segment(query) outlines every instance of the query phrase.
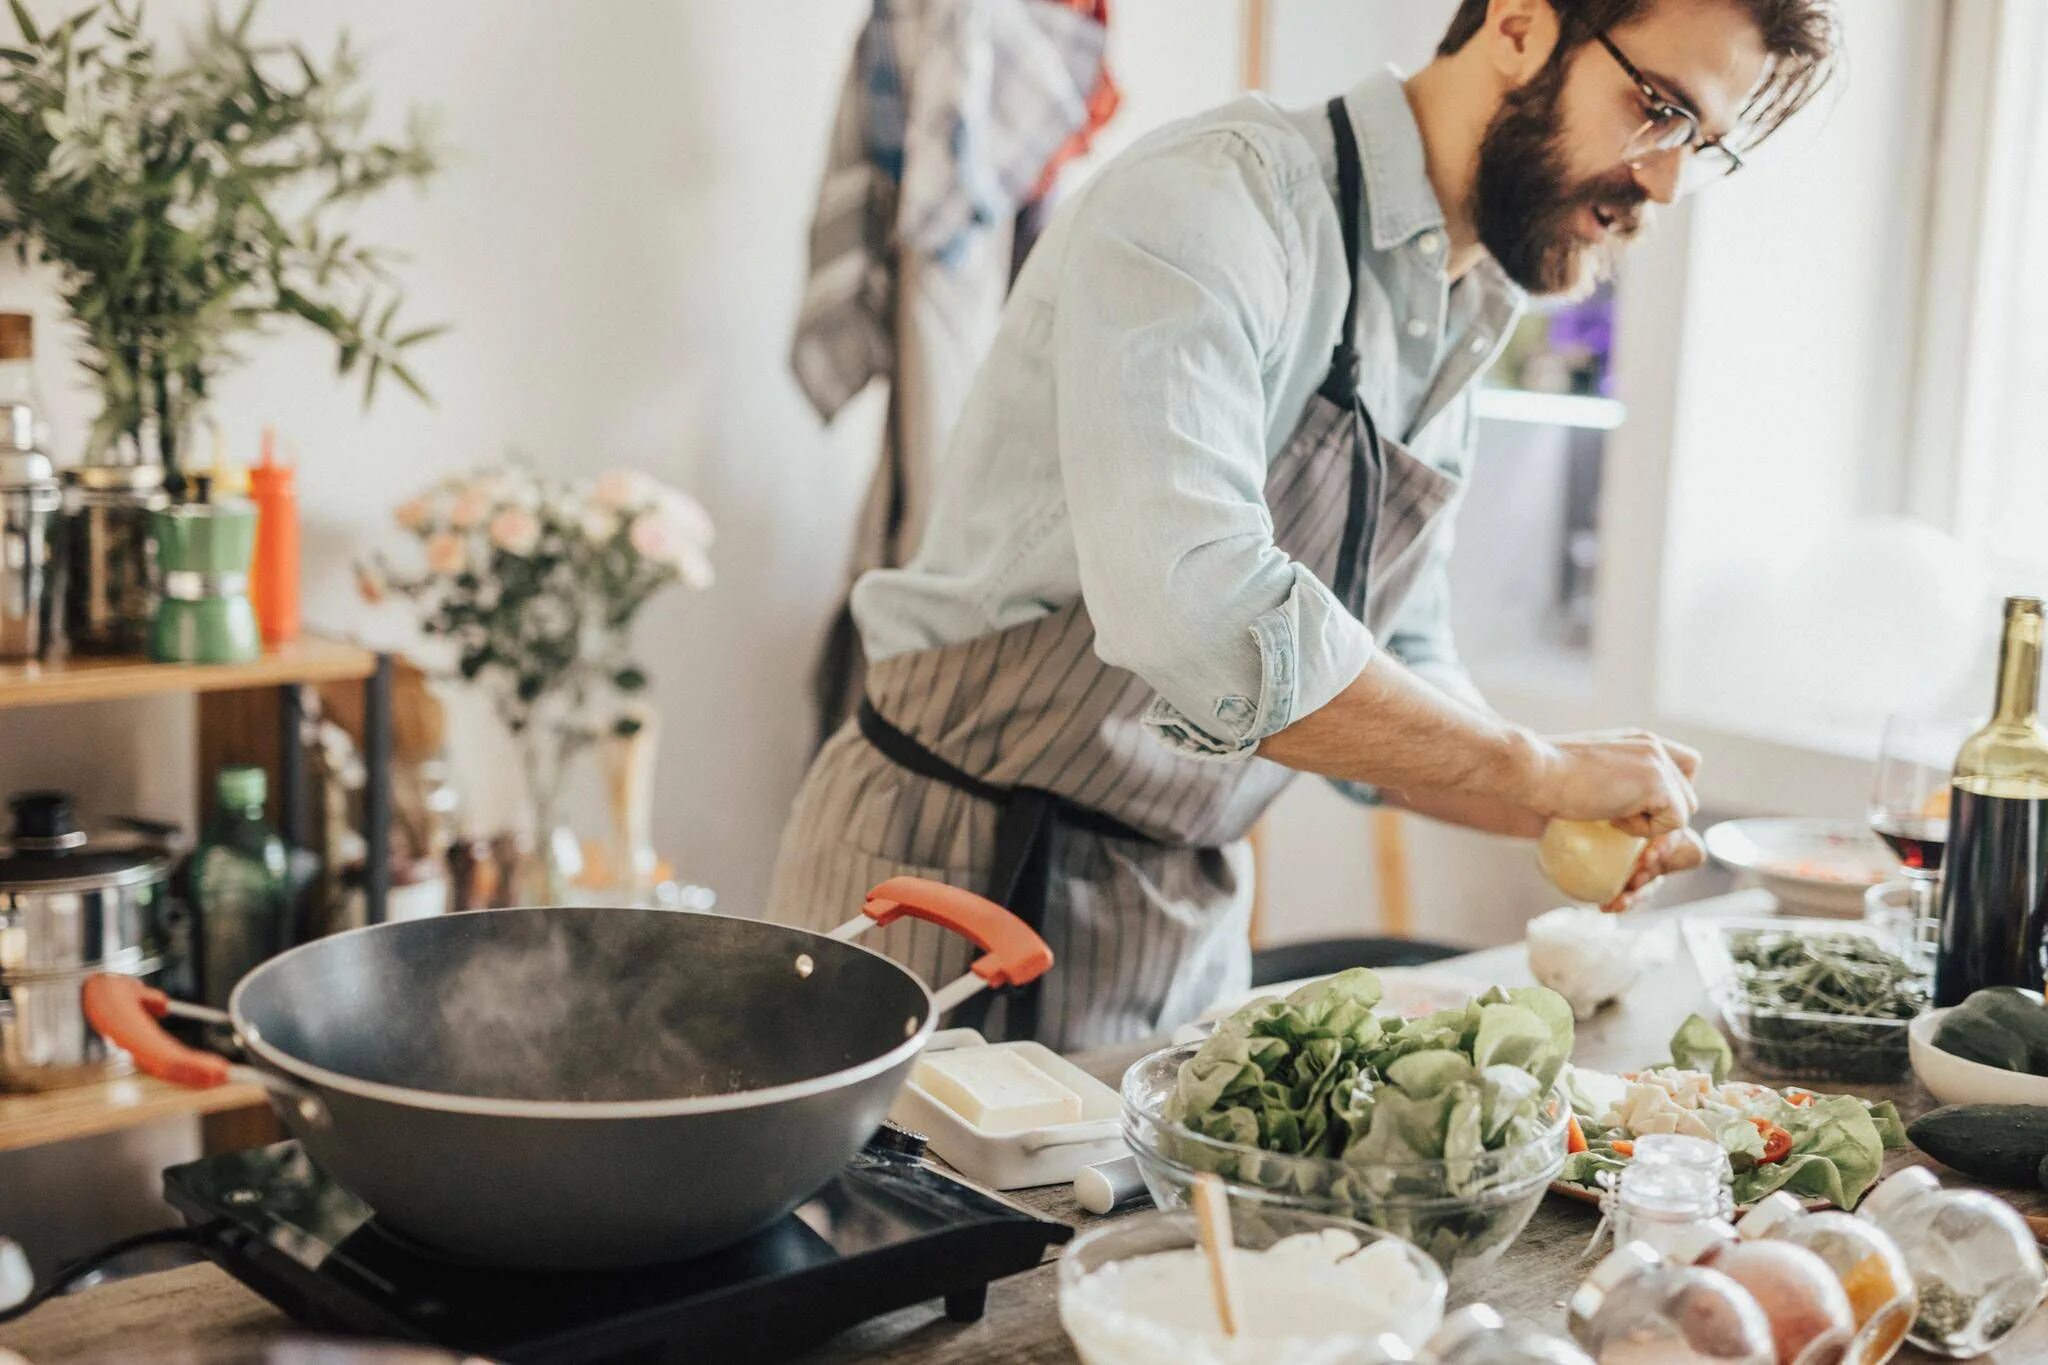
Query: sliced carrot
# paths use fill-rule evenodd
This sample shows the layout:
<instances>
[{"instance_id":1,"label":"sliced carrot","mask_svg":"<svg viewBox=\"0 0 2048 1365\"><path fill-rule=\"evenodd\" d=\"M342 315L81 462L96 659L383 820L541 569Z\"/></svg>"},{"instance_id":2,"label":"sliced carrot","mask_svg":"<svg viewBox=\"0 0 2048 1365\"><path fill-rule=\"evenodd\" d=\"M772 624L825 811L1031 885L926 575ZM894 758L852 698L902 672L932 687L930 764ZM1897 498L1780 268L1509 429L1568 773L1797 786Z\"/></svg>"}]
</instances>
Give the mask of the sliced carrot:
<instances>
[{"instance_id":1,"label":"sliced carrot","mask_svg":"<svg viewBox=\"0 0 2048 1365\"><path fill-rule=\"evenodd\" d=\"M1568 1155L1588 1151L1588 1144L1579 1121L1575 1115L1569 1115L1566 1133L1567 1141L1566 1146Z\"/></svg>"},{"instance_id":2,"label":"sliced carrot","mask_svg":"<svg viewBox=\"0 0 2048 1365\"><path fill-rule=\"evenodd\" d=\"M1626 1158L1632 1158L1634 1149L1633 1142L1627 1139L1620 1139L1609 1143L1614 1154Z\"/></svg>"}]
</instances>

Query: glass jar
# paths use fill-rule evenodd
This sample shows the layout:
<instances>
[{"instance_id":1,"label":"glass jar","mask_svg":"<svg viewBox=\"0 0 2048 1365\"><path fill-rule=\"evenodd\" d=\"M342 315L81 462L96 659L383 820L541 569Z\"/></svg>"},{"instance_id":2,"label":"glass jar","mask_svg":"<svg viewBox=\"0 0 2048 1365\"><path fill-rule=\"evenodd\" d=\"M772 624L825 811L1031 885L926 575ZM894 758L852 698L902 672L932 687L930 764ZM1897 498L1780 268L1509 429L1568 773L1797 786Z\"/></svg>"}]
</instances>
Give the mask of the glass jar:
<instances>
[{"instance_id":1,"label":"glass jar","mask_svg":"<svg viewBox=\"0 0 2048 1365\"><path fill-rule=\"evenodd\" d=\"M1653 1249L1640 1243L1625 1244L1601 1261L1567 1301L1567 1324L1572 1338L1602 1365L1774 1365L1776 1358L1769 1322L1753 1297L1729 1277L1711 1269L1666 1264Z\"/></svg>"},{"instance_id":2,"label":"glass jar","mask_svg":"<svg viewBox=\"0 0 2048 1365\"><path fill-rule=\"evenodd\" d=\"M1797 1199L1782 1190L1759 1202L1737 1225L1737 1233L1746 1240L1767 1239L1799 1246L1817 1255L1842 1284L1857 1327L1845 1360L1852 1365L1879 1365L1897 1353L1914 1319L1917 1301L1912 1276L1895 1240L1873 1222L1838 1211L1808 1212Z\"/></svg>"},{"instance_id":3,"label":"glass jar","mask_svg":"<svg viewBox=\"0 0 2048 1365\"><path fill-rule=\"evenodd\" d=\"M1897 1243L1918 1293L1917 1314L1907 1337L1922 1350L1953 1358L1969 1358L1986 1352L2022 1323L2048 1292L2048 1271L2027 1225L2009 1205L1987 1192L1943 1189L1931 1170L1910 1166L1882 1182L1865 1197L1857 1216L1881 1227Z\"/></svg>"},{"instance_id":4,"label":"glass jar","mask_svg":"<svg viewBox=\"0 0 2048 1365\"><path fill-rule=\"evenodd\" d=\"M1858 1326L1846 1292L1827 1263L1816 1254L1789 1242L1742 1238L1722 1219L1693 1228L1682 1238L1669 1259L1675 1264L1699 1266L1725 1274L1750 1294L1764 1313L1774 1342L1776 1359L1783 1365L1836 1365L1845 1360Z\"/></svg>"},{"instance_id":5,"label":"glass jar","mask_svg":"<svg viewBox=\"0 0 2048 1365\"><path fill-rule=\"evenodd\" d=\"M1510 1327L1489 1307L1477 1303L1452 1314L1416 1358L1421 1365L1593 1365L1592 1359L1572 1343L1544 1333Z\"/></svg>"},{"instance_id":6,"label":"glass jar","mask_svg":"<svg viewBox=\"0 0 2048 1365\"><path fill-rule=\"evenodd\" d=\"M1634 1160L1622 1170L1602 1203L1617 1246L1639 1241L1661 1255L1668 1255L1682 1235L1697 1225L1720 1218L1725 1211L1727 1183L1720 1173L1668 1159Z\"/></svg>"}]
</instances>

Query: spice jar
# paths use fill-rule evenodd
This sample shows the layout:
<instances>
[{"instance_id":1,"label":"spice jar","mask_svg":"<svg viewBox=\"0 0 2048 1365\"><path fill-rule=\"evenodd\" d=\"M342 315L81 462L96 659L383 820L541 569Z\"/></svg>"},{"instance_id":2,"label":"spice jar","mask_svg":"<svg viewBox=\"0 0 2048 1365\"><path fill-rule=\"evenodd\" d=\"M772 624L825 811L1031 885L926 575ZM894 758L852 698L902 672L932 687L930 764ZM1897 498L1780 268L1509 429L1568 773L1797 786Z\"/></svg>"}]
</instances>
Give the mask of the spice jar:
<instances>
[{"instance_id":1,"label":"spice jar","mask_svg":"<svg viewBox=\"0 0 2048 1365\"><path fill-rule=\"evenodd\" d=\"M1944 1190L1931 1171L1912 1166L1883 1181L1865 1197L1857 1216L1881 1227L1898 1245L1918 1292L1917 1315L1908 1335L1913 1344L1933 1354L1967 1359L1988 1351L2023 1322L2048 1292L2048 1270L2026 1224L2007 1203L1982 1191Z\"/></svg>"},{"instance_id":2,"label":"spice jar","mask_svg":"<svg viewBox=\"0 0 2048 1365\"><path fill-rule=\"evenodd\" d=\"M1425 1345L1417 1359L1420 1365L1593 1365L1592 1359L1572 1343L1544 1333L1509 1327L1494 1310L1482 1304L1474 1304L1451 1315Z\"/></svg>"},{"instance_id":3,"label":"spice jar","mask_svg":"<svg viewBox=\"0 0 2048 1365\"><path fill-rule=\"evenodd\" d=\"M1896 1241L1875 1223L1838 1211L1808 1212L1793 1195L1780 1191L1759 1202L1736 1226L1740 1237L1786 1242L1812 1252L1825 1262L1845 1291L1857 1328L1845 1359L1853 1365L1878 1365L1895 1355L1914 1319L1917 1302L1912 1277Z\"/></svg>"},{"instance_id":4,"label":"spice jar","mask_svg":"<svg viewBox=\"0 0 2048 1365\"><path fill-rule=\"evenodd\" d=\"M1778 1365L1836 1365L1844 1360L1856 1332L1856 1321L1846 1293L1829 1266L1814 1253L1788 1242L1743 1238L1724 1220L1698 1226L1680 1237L1669 1259L1676 1264L1688 1264L1715 1270L1730 1277L1753 1297L1768 1321Z\"/></svg>"},{"instance_id":5,"label":"spice jar","mask_svg":"<svg viewBox=\"0 0 2048 1365\"><path fill-rule=\"evenodd\" d=\"M1618 1246L1638 1241L1667 1256L1682 1234L1700 1224L1720 1218L1725 1213L1727 1185L1721 1174L1675 1160L1663 1159L1648 1161L1634 1160L1619 1172L1618 1178L1601 1202Z\"/></svg>"},{"instance_id":6,"label":"spice jar","mask_svg":"<svg viewBox=\"0 0 2048 1365\"><path fill-rule=\"evenodd\" d=\"M1769 1323L1753 1297L1730 1277L1712 1269L1666 1264L1653 1249L1640 1243L1625 1244L1601 1261L1568 1300L1568 1328L1573 1339L1601 1365L1772 1365L1776 1360Z\"/></svg>"}]
</instances>

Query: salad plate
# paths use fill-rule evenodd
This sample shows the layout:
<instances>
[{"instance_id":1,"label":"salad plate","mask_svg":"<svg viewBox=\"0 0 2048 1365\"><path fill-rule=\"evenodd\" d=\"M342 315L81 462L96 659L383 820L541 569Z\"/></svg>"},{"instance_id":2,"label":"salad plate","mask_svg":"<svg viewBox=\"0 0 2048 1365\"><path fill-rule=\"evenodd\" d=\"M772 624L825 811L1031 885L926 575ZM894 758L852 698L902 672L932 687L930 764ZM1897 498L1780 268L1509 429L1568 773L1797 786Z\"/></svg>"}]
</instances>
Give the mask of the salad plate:
<instances>
[{"instance_id":1,"label":"salad plate","mask_svg":"<svg viewBox=\"0 0 2048 1365\"><path fill-rule=\"evenodd\" d=\"M1704 835L1705 848L1716 861L1733 870L1752 874L1786 907L1834 918L1860 919L1866 890L1895 874L1896 861L1860 821L1764 817L1724 821L1709 828Z\"/></svg>"}]
</instances>

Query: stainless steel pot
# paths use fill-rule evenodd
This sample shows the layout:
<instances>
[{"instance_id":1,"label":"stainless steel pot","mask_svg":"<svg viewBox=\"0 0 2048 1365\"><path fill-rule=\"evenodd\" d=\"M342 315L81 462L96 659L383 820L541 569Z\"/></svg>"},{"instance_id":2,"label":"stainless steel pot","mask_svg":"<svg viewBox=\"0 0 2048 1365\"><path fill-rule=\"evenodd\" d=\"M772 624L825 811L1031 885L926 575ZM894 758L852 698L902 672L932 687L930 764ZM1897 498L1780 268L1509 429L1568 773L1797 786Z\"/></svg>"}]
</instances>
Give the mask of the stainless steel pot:
<instances>
[{"instance_id":1,"label":"stainless steel pot","mask_svg":"<svg viewBox=\"0 0 2048 1365\"><path fill-rule=\"evenodd\" d=\"M90 1027L80 1005L80 986L95 971L145 977L158 970L165 891L172 863L170 850L138 835L89 835L77 825L67 796L56 792L29 792L12 797L12 831L0 844L0 1089L43 1090L102 1079L133 1070L129 1059Z\"/></svg>"},{"instance_id":2,"label":"stainless steel pot","mask_svg":"<svg viewBox=\"0 0 2048 1365\"><path fill-rule=\"evenodd\" d=\"M48 458L35 449L33 410L23 404L0 404L0 662L39 659L50 646L55 616L53 609L56 571L55 544L63 492Z\"/></svg>"},{"instance_id":3,"label":"stainless steel pot","mask_svg":"<svg viewBox=\"0 0 2048 1365\"><path fill-rule=\"evenodd\" d=\"M734 1243L795 1207L841 1170L880 1123L940 1015L986 985L1024 984L1052 966L1050 949L1021 921L978 895L901 877L870 891L860 914L831 934L693 912L589 907L495 910L369 926L305 944L256 967L233 991L228 1016L251 1063L242 1067L175 1042L151 1016L220 1017L170 1000L126 976L95 976L83 989L88 1016L155 1077L201 1087L240 1078L265 1085L282 1120L322 1168L376 1210L380 1222L417 1240L496 1265L606 1267L678 1259ZM906 914L951 928L989 951L936 996L903 966L845 940Z\"/></svg>"}]
</instances>

